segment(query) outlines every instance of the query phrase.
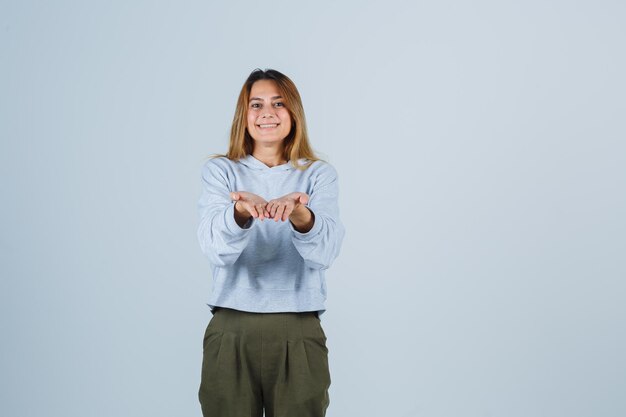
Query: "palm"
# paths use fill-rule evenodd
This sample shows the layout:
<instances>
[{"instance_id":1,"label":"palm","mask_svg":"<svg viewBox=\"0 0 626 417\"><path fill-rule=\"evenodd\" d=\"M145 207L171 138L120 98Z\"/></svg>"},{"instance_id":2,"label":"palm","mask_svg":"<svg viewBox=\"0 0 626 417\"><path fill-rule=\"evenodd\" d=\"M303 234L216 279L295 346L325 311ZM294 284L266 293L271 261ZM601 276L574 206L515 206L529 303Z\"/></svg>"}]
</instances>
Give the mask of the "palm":
<instances>
[{"instance_id":1,"label":"palm","mask_svg":"<svg viewBox=\"0 0 626 417\"><path fill-rule=\"evenodd\" d=\"M266 218L272 218L276 221L282 218L282 221L286 221L294 210L299 206L308 202L308 195L300 192L294 192L278 198L267 201L262 197L253 193L243 191L231 192L231 198L239 203L241 209L245 210L248 214L263 220Z\"/></svg>"},{"instance_id":2,"label":"palm","mask_svg":"<svg viewBox=\"0 0 626 417\"><path fill-rule=\"evenodd\" d=\"M269 201L267 205L267 210L271 218L272 216L276 222L277 221L282 218L282 221L286 221L294 210L295 210L302 204L306 204L308 201L308 195L300 192L293 192L281 197Z\"/></svg>"},{"instance_id":3,"label":"palm","mask_svg":"<svg viewBox=\"0 0 626 417\"><path fill-rule=\"evenodd\" d=\"M230 197L239 202L241 208L242 208L247 212L254 217L259 217L262 221L265 217L269 217L269 214L266 209L267 202L264 198L253 193L242 191L232 192Z\"/></svg>"}]
</instances>

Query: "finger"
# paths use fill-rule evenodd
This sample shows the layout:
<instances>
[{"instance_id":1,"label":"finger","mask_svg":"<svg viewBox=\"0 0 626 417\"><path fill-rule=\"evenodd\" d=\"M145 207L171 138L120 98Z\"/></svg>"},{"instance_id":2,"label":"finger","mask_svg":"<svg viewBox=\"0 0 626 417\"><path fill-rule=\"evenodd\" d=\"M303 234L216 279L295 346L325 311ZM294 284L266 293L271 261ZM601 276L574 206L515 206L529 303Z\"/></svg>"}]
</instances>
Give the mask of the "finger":
<instances>
[{"instance_id":1,"label":"finger","mask_svg":"<svg viewBox=\"0 0 626 417\"><path fill-rule=\"evenodd\" d=\"M274 202L271 202L269 205L269 212L271 217L274 217L277 209L278 208L278 204Z\"/></svg>"},{"instance_id":2,"label":"finger","mask_svg":"<svg viewBox=\"0 0 626 417\"><path fill-rule=\"evenodd\" d=\"M262 221L265 217L265 205L263 204L257 204L256 206L256 210L257 210L259 214L259 217Z\"/></svg>"},{"instance_id":3,"label":"finger","mask_svg":"<svg viewBox=\"0 0 626 417\"><path fill-rule=\"evenodd\" d=\"M245 207L252 216L256 218L259 217L259 216L254 206L252 205L248 205L250 206Z\"/></svg>"},{"instance_id":4,"label":"finger","mask_svg":"<svg viewBox=\"0 0 626 417\"><path fill-rule=\"evenodd\" d=\"M294 207L286 207L284 212L282 222L283 220L283 222L287 220L293 211Z\"/></svg>"},{"instance_id":5,"label":"finger","mask_svg":"<svg viewBox=\"0 0 626 417\"><path fill-rule=\"evenodd\" d=\"M264 217L266 218L270 218L269 212L268 208L267 203L264 203L263 205L263 209Z\"/></svg>"},{"instance_id":6,"label":"finger","mask_svg":"<svg viewBox=\"0 0 626 417\"><path fill-rule=\"evenodd\" d=\"M274 215L274 220L277 222L282 216L286 207L287 206L281 205L276 210L275 217Z\"/></svg>"}]
</instances>

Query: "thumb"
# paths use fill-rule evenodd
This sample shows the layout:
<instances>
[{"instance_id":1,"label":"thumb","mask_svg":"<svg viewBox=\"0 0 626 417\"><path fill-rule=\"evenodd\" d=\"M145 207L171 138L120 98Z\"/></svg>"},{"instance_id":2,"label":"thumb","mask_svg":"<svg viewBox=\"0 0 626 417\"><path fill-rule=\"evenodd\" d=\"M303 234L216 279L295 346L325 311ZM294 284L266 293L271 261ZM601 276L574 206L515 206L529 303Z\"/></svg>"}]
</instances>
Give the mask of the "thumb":
<instances>
[{"instance_id":1,"label":"thumb","mask_svg":"<svg viewBox=\"0 0 626 417\"><path fill-rule=\"evenodd\" d=\"M309 199L308 195L304 194L301 194L299 198L299 201L303 204L307 204Z\"/></svg>"},{"instance_id":2,"label":"thumb","mask_svg":"<svg viewBox=\"0 0 626 417\"><path fill-rule=\"evenodd\" d=\"M240 199L240 195L239 194L235 192L232 192L230 193L231 199L235 200L239 200Z\"/></svg>"}]
</instances>

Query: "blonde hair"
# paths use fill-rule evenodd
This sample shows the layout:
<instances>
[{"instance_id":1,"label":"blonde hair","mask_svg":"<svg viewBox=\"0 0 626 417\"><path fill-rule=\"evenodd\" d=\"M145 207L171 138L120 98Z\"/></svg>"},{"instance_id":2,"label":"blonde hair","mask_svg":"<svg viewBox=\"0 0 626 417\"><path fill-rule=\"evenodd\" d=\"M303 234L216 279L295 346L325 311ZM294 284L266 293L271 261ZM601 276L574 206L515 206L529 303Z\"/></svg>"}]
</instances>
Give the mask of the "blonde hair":
<instances>
[{"instance_id":1,"label":"blonde hair","mask_svg":"<svg viewBox=\"0 0 626 417\"><path fill-rule=\"evenodd\" d=\"M249 75L241 89L237 103L234 118L231 126L229 147L227 154L212 154L207 158L225 157L231 160L236 161L248 155L252 154L254 141L247 130L247 111L252 85L259 80L271 80L275 83L283 100L284 105L288 111L291 118L291 130L284 140L283 159L291 161L291 165L300 170L306 170L315 160L324 160L317 157L309 142L303 105L299 92L291 79L277 70L271 69L262 70L257 68ZM304 158L309 161L304 165L298 165L298 159Z\"/></svg>"}]
</instances>

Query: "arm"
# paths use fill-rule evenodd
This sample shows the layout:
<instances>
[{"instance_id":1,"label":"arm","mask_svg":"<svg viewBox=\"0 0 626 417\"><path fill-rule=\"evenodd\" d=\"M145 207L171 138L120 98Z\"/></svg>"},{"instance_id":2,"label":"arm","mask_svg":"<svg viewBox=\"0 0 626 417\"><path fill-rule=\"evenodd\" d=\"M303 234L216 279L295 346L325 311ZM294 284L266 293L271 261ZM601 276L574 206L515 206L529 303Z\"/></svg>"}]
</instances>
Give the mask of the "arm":
<instances>
[{"instance_id":1,"label":"arm","mask_svg":"<svg viewBox=\"0 0 626 417\"><path fill-rule=\"evenodd\" d=\"M235 201L234 206L234 214L236 223L242 228L245 228L248 223L253 216L248 213L247 211L243 210L243 212L239 210L241 210L241 206L238 206L237 203L239 201Z\"/></svg>"},{"instance_id":2,"label":"arm","mask_svg":"<svg viewBox=\"0 0 626 417\"><path fill-rule=\"evenodd\" d=\"M311 193L305 210L309 211L313 225L306 233L299 232L290 220L289 225L292 231L292 242L304 260L306 265L315 269L328 269L339 254L345 233L345 229L340 219L338 200L338 179L337 172L330 164L326 164L325 169L321 170ZM309 214L305 213L298 219L306 224ZM296 225L303 230L309 228L301 224Z\"/></svg>"},{"instance_id":3,"label":"arm","mask_svg":"<svg viewBox=\"0 0 626 417\"><path fill-rule=\"evenodd\" d=\"M311 230L314 224L314 214L307 206L303 205L299 205L292 213L289 218L295 230L301 233L305 233Z\"/></svg>"},{"instance_id":4,"label":"arm","mask_svg":"<svg viewBox=\"0 0 626 417\"><path fill-rule=\"evenodd\" d=\"M214 265L221 266L231 265L236 261L249 242L252 228L257 224L252 216L241 226L236 222L234 204L230 197L230 192L224 172L214 160L209 160L202 168L202 191L197 205L200 221L197 233L198 240L202 251Z\"/></svg>"}]
</instances>

